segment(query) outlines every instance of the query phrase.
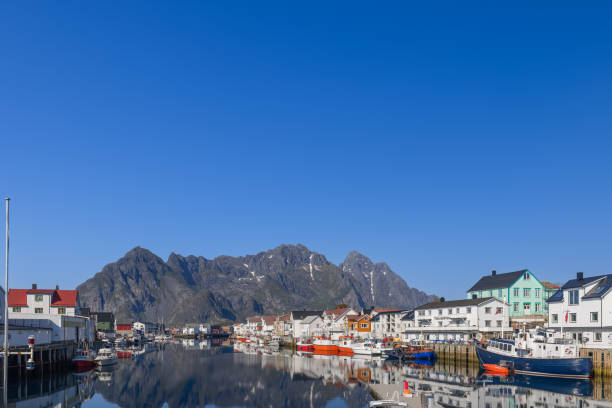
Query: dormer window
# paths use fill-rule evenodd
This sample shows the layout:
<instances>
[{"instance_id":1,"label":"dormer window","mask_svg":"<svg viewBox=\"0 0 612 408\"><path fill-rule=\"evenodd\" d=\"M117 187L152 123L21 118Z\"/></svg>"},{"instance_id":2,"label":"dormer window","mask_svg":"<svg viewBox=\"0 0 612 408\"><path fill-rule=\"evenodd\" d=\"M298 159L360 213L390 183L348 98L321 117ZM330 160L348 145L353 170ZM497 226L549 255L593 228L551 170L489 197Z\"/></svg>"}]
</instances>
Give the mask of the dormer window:
<instances>
[{"instance_id":1,"label":"dormer window","mask_svg":"<svg viewBox=\"0 0 612 408\"><path fill-rule=\"evenodd\" d=\"M569 293L569 304L572 305L578 305L579 303L579 291L575 289L576 290L570 290Z\"/></svg>"}]
</instances>

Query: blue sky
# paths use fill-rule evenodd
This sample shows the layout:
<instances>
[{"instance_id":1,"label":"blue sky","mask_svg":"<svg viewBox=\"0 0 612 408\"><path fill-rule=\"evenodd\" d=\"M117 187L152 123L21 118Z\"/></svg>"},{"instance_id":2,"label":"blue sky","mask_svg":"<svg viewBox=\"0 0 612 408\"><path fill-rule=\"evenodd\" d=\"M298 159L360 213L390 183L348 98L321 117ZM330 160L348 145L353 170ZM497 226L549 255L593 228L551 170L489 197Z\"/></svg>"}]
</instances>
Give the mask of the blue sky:
<instances>
[{"instance_id":1,"label":"blue sky","mask_svg":"<svg viewBox=\"0 0 612 408\"><path fill-rule=\"evenodd\" d=\"M572 8L571 3L553 2L542 8L528 8L529 2L515 2L513 8L494 8L481 3L440 2L430 9L403 2L309 2L298 5L286 2L66 2L2 3L0 83L0 194L12 197L12 288L31 285L74 287L135 246L146 247L166 259L170 252L207 256L252 254L285 243L302 243L338 264L353 249L387 263L413 286L447 297L460 297L484 273L530 268L539 278L562 282L581 270L588 274L611 273L612 121L612 10L609 2L591 2L589 8Z\"/></svg>"}]
</instances>

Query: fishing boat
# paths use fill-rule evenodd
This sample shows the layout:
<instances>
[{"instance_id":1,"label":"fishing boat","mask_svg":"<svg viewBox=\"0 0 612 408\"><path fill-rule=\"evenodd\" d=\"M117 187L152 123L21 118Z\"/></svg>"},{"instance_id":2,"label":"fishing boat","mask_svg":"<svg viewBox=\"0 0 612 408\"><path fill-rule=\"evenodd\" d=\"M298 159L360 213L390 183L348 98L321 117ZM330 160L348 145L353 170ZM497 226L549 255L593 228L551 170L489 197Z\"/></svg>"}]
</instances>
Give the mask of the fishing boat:
<instances>
[{"instance_id":1,"label":"fishing boat","mask_svg":"<svg viewBox=\"0 0 612 408\"><path fill-rule=\"evenodd\" d=\"M562 337L553 331L545 331L539 327L525 332L516 332L513 340L493 339L487 343L477 345L476 352L482 367L489 364L507 367L516 373L537 376L546 376L570 378L589 378L593 370L592 359L579 357L579 348L569 340Z\"/></svg>"},{"instance_id":2,"label":"fishing boat","mask_svg":"<svg viewBox=\"0 0 612 408\"><path fill-rule=\"evenodd\" d=\"M75 356L72 360L73 365L74 365L78 368L90 368L96 365L96 354L93 350L83 349L78 349Z\"/></svg>"},{"instance_id":3,"label":"fishing boat","mask_svg":"<svg viewBox=\"0 0 612 408\"><path fill-rule=\"evenodd\" d=\"M117 363L117 356L113 349L109 348L101 348L98 352L95 358L96 363L100 366L106 366L113 365Z\"/></svg>"},{"instance_id":4,"label":"fishing boat","mask_svg":"<svg viewBox=\"0 0 612 408\"><path fill-rule=\"evenodd\" d=\"M333 340L323 337L316 337L313 343L313 348L314 348L313 352L316 354L337 354L339 350L338 346Z\"/></svg>"},{"instance_id":5,"label":"fishing boat","mask_svg":"<svg viewBox=\"0 0 612 408\"><path fill-rule=\"evenodd\" d=\"M338 349L338 353L344 355L350 355L354 354L353 347L353 341L352 337L348 336L340 336L337 343Z\"/></svg>"},{"instance_id":6,"label":"fishing boat","mask_svg":"<svg viewBox=\"0 0 612 408\"><path fill-rule=\"evenodd\" d=\"M381 355L382 351L381 343L376 342L367 340L363 342L354 342L352 345L352 350L355 354L364 355Z\"/></svg>"},{"instance_id":7,"label":"fishing boat","mask_svg":"<svg viewBox=\"0 0 612 408\"><path fill-rule=\"evenodd\" d=\"M401 351L406 357L416 359L435 359L437 356L433 350L419 345L414 346L401 347Z\"/></svg>"},{"instance_id":8,"label":"fishing boat","mask_svg":"<svg viewBox=\"0 0 612 408\"><path fill-rule=\"evenodd\" d=\"M313 352L314 350L314 346L311 339L309 338L300 338L296 343L296 345L297 351L306 352Z\"/></svg>"}]
</instances>

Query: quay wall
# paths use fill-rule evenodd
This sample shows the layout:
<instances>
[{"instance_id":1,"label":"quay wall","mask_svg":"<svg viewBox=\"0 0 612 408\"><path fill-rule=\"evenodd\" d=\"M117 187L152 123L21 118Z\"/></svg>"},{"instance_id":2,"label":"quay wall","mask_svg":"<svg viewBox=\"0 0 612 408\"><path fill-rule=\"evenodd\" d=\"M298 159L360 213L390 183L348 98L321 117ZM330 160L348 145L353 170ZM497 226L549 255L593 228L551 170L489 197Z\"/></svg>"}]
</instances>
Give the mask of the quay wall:
<instances>
[{"instance_id":1,"label":"quay wall","mask_svg":"<svg viewBox=\"0 0 612 408\"><path fill-rule=\"evenodd\" d=\"M603 376L608 377L612 376L612 350L608 349L584 348L580 348L580 357L589 357L592 359L593 363L594 372L596 376Z\"/></svg>"}]
</instances>

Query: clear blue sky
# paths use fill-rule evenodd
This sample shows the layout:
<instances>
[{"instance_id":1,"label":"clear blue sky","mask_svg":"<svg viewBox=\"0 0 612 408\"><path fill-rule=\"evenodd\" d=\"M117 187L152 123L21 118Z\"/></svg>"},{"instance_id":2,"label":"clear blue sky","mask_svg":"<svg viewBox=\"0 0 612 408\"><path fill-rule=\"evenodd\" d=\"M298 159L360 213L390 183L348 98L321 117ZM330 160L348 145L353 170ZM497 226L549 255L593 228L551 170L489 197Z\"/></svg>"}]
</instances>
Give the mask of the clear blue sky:
<instances>
[{"instance_id":1,"label":"clear blue sky","mask_svg":"<svg viewBox=\"0 0 612 408\"><path fill-rule=\"evenodd\" d=\"M413 286L448 297L465 297L465 290L484 273L530 268L538 277L563 282L580 270L588 274L612 273L612 9L609 2L589 2L590 8L572 8L562 2L550 2L547 8L527 8L533 2L513 2L514 8L490 8L478 3L438 2L433 9L402 2L200 2L4 2L0 7L0 175L0 195L12 197L12 286L76 286L135 246L146 247L166 259L170 252L207 256L252 254L285 243L302 243L338 264L353 249L388 264Z\"/></svg>"}]
</instances>

